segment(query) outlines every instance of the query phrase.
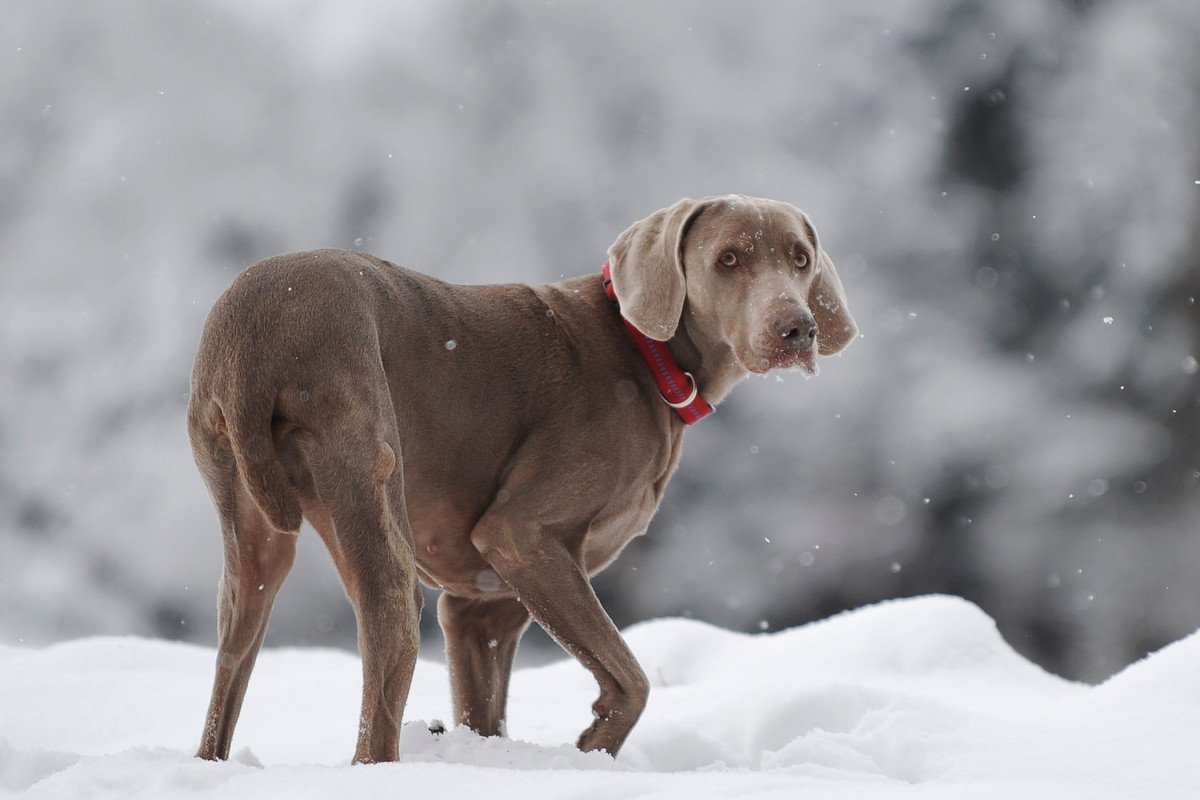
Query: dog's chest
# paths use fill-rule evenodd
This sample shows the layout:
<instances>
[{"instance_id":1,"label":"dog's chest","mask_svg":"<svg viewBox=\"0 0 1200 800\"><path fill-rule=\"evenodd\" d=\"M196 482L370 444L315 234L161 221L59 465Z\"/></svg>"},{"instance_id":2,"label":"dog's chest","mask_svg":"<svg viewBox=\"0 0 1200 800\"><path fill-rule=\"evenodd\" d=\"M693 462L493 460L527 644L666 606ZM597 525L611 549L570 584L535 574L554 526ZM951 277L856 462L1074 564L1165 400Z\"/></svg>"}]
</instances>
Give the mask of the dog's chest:
<instances>
[{"instance_id":1,"label":"dog's chest","mask_svg":"<svg viewBox=\"0 0 1200 800\"><path fill-rule=\"evenodd\" d=\"M662 480L654 483L631 486L616 495L604 510L594 518L588 526L582 549L582 565L589 574L595 574L603 569L616 558L628 542L646 532L657 508L668 476L664 476Z\"/></svg>"},{"instance_id":2,"label":"dog's chest","mask_svg":"<svg viewBox=\"0 0 1200 800\"><path fill-rule=\"evenodd\" d=\"M652 517L652 513L629 515L611 522L590 527L585 542L582 557L582 564L589 575L594 575L603 569L616 558L629 541L645 533Z\"/></svg>"}]
</instances>

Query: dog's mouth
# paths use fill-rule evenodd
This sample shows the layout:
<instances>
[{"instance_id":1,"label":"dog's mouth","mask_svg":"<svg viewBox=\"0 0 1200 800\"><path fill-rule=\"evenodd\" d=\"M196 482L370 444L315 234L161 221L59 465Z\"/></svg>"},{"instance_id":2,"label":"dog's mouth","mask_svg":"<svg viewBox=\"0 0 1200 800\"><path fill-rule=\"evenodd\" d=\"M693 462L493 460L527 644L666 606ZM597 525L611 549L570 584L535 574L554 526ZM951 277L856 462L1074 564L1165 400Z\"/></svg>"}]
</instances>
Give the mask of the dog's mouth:
<instances>
[{"instance_id":1,"label":"dog's mouth","mask_svg":"<svg viewBox=\"0 0 1200 800\"><path fill-rule=\"evenodd\" d=\"M794 369L798 368L806 377L816 377L819 373L819 365L816 359L816 348L815 346L802 353L797 354L794 364L790 365L790 368Z\"/></svg>"},{"instance_id":2,"label":"dog's mouth","mask_svg":"<svg viewBox=\"0 0 1200 800\"><path fill-rule=\"evenodd\" d=\"M767 353L756 353L747 359L742 359L743 363L750 372L763 375L773 371L785 371L798 370L808 377L814 377L819 374L819 366L816 360L816 348L812 347L802 351L794 350L778 350Z\"/></svg>"}]
</instances>

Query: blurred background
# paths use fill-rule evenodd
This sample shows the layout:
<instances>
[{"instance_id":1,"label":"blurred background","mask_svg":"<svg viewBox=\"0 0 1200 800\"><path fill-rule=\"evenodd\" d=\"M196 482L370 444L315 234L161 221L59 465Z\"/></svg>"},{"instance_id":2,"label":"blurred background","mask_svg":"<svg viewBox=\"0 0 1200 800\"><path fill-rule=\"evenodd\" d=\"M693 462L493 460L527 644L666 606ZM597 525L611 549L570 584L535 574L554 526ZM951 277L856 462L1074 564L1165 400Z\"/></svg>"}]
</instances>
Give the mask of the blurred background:
<instances>
[{"instance_id":1,"label":"blurred background","mask_svg":"<svg viewBox=\"0 0 1200 800\"><path fill-rule=\"evenodd\" d=\"M555 2L202 0L153 2L11 0L0 37L0 641L38 643L91 634L141 634L213 643L221 554L217 521L188 449L184 420L189 373L206 311L239 270L265 255L323 246L360 248L453 282L546 281L599 270L609 244L628 224L682 197L738 192L787 200L808 210L838 266L863 337L813 378L751 379L687 437L682 463L653 526L595 584L617 624L679 614L742 630L779 630L879 599L933 592L960 594L986 609L1013 647L1057 674L1095 681L1200 626L1200 54L1200 5L1191 0L902 0L890 3ZM300 560L277 605L267 643L355 646L353 615L317 536L303 533ZM434 609L426 606L427 658L439 655ZM536 659L548 640L529 638L523 656Z\"/></svg>"}]
</instances>

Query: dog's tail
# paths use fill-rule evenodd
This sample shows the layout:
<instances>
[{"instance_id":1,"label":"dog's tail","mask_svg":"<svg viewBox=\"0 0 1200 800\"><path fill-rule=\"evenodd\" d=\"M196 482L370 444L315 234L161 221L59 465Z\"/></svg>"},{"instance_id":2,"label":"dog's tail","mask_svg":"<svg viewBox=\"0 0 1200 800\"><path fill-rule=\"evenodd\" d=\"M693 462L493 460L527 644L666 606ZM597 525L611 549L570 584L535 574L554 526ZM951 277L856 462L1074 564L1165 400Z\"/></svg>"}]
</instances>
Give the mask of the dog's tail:
<instances>
[{"instance_id":1,"label":"dog's tail","mask_svg":"<svg viewBox=\"0 0 1200 800\"><path fill-rule=\"evenodd\" d=\"M238 471L256 504L278 531L298 533L302 520L302 512L294 490L288 480L274 447L271 428L272 407L270 402L252 402L236 401L224 411L231 446Z\"/></svg>"}]
</instances>

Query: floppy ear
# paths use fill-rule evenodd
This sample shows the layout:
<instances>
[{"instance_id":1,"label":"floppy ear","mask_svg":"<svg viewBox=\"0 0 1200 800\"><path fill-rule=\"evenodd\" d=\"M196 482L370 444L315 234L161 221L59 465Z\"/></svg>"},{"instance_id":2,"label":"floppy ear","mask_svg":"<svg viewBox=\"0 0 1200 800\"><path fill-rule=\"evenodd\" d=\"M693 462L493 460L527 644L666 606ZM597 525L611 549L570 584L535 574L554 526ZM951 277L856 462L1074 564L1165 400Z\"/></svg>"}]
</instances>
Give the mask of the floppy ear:
<instances>
[{"instance_id":1,"label":"floppy ear","mask_svg":"<svg viewBox=\"0 0 1200 800\"><path fill-rule=\"evenodd\" d=\"M623 316L647 337L659 341L667 341L673 336L681 316L686 295L682 248L686 229L702 207L702 203L684 198L668 208L660 210L637 222L620 234L609 250L609 260L613 285Z\"/></svg>"},{"instance_id":2,"label":"floppy ear","mask_svg":"<svg viewBox=\"0 0 1200 800\"><path fill-rule=\"evenodd\" d=\"M817 273L809 292L807 303L816 320L818 328L818 353L822 356L834 355L845 349L858 334L858 327L848 311L845 293L832 260L820 245L815 230L807 216L801 213L817 254Z\"/></svg>"}]
</instances>

